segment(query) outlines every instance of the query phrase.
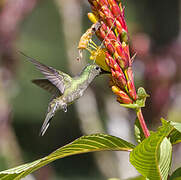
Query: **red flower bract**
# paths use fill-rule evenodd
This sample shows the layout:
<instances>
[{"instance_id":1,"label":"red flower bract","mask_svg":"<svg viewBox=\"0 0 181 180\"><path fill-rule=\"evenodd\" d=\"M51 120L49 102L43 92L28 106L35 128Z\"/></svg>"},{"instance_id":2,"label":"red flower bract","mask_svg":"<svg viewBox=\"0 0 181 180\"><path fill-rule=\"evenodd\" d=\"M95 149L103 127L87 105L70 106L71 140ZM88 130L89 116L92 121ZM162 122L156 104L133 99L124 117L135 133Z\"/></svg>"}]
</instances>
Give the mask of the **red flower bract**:
<instances>
[{"instance_id":1,"label":"red flower bract","mask_svg":"<svg viewBox=\"0 0 181 180\"><path fill-rule=\"evenodd\" d=\"M108 66L110 67L113 79L113 82L117 82L111 86L113 86L112 90L118 97L120 103L129 104L135 102L137 98L136 90L135 89L132 68L132 61L130 57L129 49L128 36L128 31L124 15L124 8L122 8L121 2L118 0L88 0L91 6L93 13L96 17L101 25L99 29L97 30L96 34L103 43L106 49L106 58L105 60Z\"/></svg>"}]
</instances>

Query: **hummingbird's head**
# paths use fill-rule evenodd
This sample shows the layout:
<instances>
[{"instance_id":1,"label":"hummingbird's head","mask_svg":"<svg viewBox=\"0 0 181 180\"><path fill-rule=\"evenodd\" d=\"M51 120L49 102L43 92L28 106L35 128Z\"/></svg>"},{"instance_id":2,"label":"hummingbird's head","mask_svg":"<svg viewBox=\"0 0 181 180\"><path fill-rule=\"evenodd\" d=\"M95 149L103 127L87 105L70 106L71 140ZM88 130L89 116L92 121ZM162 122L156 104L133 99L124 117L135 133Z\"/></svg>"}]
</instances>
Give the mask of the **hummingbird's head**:
<instances>
[{"instance_id":1,"label":"hummingbird's head","mask_svg":"<svg viewBox=\"0 0 181 180\"><path fill-rule=\"evenodd\" d=\"M91 75L97 76L98 75L102 73L102 69L100 68L101 67L96 64L89 64L87 65L86 65L83 71L89 73Z\"/></svg>"},{"instance_id":2,"label":"hummingbird's head","mask_svg":"<svg viewBox=\"0 0 181 180\"><path fill-rule=\"evenodd\" d=\"M83 73L88 74L88 81L90 81L90 82L97 76L104 73L107 73L107 71L106 71L101 68L96 64L88 64L88 66L87 64L83 70Z\"/></svg>"}]
</instances>

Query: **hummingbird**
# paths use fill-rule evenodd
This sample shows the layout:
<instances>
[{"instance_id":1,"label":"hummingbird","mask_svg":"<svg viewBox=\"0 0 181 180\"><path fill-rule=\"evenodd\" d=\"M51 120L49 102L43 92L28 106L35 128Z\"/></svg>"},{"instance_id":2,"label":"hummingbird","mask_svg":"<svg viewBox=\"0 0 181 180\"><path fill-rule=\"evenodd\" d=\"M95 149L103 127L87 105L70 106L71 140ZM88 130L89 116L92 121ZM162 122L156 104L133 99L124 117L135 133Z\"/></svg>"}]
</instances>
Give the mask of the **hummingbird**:
<instances>
[{"instance_id":1,"label":"hummingbird","mask_svg":"<svg viewBox=\"0 0 181 180\"><path fill-rule=\"evenodd\" d=\"M43 124L40 131L40 136L43 136L45 133L50 124L50 122L53 117L58 110L62 110L67 113L67 106L71 104L83 95L85 90L88 88L89 84L93 81L95 77L99 75L107 72L100 68L98 65L94 64L87 64L83 69L80 74L74 77L72 77L65 73L59 70L57 70L52 67L43 64L21 52L20 52L22 55L26 57L29 61L35 65L35 67L46 77L43 79L36 79L32 80L33 83L51 93L53 96L48 106L48 108L46 116Z\"/></svg>"}]
</instances>

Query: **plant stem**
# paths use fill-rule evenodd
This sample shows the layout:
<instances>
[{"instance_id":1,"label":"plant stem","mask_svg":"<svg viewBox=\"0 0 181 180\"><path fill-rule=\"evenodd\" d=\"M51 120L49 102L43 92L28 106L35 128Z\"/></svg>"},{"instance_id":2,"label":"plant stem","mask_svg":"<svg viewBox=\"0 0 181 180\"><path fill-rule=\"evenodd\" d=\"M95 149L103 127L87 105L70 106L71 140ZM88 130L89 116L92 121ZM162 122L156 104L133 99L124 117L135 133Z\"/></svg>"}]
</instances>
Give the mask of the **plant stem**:
<instances>
[{"instance_id":1,"label":"plant stem","mask_svg":"<svg viewBox=\"0 0 181 180\"><path fill-rule=\"evenodd\" d=\"M145 122L141 109L142 108L139 108L136 113L137 113L137 118L138 116L139 122L140 124L144 134L146 138L150 136L150 133Z\"/></svg>"}]
</instances>

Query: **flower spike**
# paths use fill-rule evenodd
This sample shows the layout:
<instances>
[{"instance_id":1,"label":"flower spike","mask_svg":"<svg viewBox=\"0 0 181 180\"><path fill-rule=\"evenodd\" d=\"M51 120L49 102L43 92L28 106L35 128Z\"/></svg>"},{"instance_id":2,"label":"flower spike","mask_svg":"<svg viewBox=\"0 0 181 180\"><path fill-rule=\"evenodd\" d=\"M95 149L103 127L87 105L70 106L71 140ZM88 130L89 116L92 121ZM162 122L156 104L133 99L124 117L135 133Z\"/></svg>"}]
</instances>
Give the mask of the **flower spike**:
<instances>
[{"instance_id":1,"label":"flower spike","mask_svg":"<svg viewBox=\"0 0 181 180\"><path fill-rule=\"evenodd\" d=\"M135 88L132 67L133 60L135 56L131 58L129 50L129 41L128 30L125 19L124 12L124 7L122 7L121 0L88 0L91 5L91 8L93 13L88 15L90 20L95 24L95 23L99 22L100 26L95 33L100 40L101 44L97 49L97 53L96 50L92 50L89 47L88 50L91 54L91 59L94 60L98 64L104 69L109 69L112 75L110 83L112 90L117 96L117 100L121 106L135 109L138 118L141 126L145 135L145 137L149 137L149 132L145 124L144 119L142 115L141 108L144 107L145 98L140 98L138 89L138 95ZM92 37L88 40L89 42Z\"/></svg>"}]
</instances>

